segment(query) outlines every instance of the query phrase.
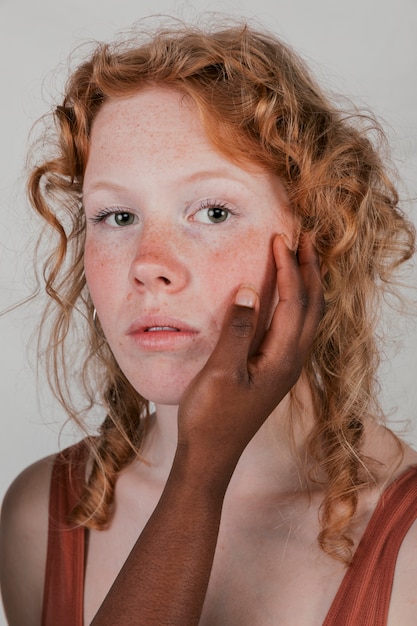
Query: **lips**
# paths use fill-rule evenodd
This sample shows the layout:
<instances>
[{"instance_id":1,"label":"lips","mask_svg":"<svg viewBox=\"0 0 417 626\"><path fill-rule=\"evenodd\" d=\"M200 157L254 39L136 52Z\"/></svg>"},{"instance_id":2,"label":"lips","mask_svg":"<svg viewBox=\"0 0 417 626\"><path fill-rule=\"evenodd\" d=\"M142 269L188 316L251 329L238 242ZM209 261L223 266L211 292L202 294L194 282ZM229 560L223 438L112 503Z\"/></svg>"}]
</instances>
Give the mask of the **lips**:
<instances>
[{"instance_id":1,"label":"lips","mask_svg":"<svg viewBox=\"0 0 417 626\"><path fill-rule=\"evenodd\" d=\"M147 352L173 352L186 349L193 344L199 332L196 328L179 319L165 316L156 315L154 316L142 316L136 319L128 329L127 334L133 341L135 346Z\"/></svg>"},{"instance_id":2,"label":"lips","mask_svg":"<svg viewBox=\"0 0 417 626\"><path fill-rule=\"evenodd\" d=\"M172 317L162 316L141 316L134 321L128 329L127 334L149 333L156 332L196 333L198 332L196 328L191 326L186 322Z\"/></svg>"},{"instance_id":3,"label":"lips","mask_svg":"<svg viewBox=\"0 0 417 626\"><path fill-rule=\"evenodd\" d=\"M168 326L155 326L153 327L148 328L143 332L151 332L166 331L175 332L179 332L181 331L177 328L172 327Z\"/></svg>"}]
</instances>

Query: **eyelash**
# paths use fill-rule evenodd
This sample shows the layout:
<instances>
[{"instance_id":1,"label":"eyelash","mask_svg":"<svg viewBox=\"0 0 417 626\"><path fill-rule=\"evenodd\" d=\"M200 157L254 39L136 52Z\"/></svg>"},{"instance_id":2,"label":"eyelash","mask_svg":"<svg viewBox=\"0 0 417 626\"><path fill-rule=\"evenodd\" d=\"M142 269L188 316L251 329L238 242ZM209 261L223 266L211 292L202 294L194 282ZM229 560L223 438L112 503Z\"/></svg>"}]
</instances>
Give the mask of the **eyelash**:
<instances>
[{"instance_id":1,"label":"eyelash","mask_svg":"<svg viewBox=\"0 0 417 626\"><path fill-rule=\"evenodd\" d=\"M95 215L89 218L92 223L97 224L103 222L107 218L111 216L127 214L126 215L134 215L134 213L124 209L115 207L113 208L109 207L101 210ZM223 201L208 200L202 201L197 209L193 214L193 216L197 215L201 211L213 209L220 209L227 212L228 215L236 215L236 211L233 210ZM226 217L225 222L230 218ZM213 222L214 225L217 222Z\"/></svg>"},{"instance_id":2,"label":"eyelash","mask_svg":"<svg viewBox=\"0 0 417 626\"><path fill-rule=\"evenodd\" d=\"M213 209L220 209L227 212L229 217L231 215L236 215L236 211L232 210L226 202L207 199L200 203L198 208L193 215L197 215L201 211ZM228 217L223 221L226 221L230 218ZM217 223L222 223L221 221Z\"/></svg>"},{"instance_id":3,"label":"eyelash","mask_svg":"<svg viewBox=\"0 0 417 626\"><path fill-rule=\"evenodd\" d=\"M104 221L108 217L115 215L119 215L126 214L133 215L133 213L129 211L119 208L115 207L113 208L106 208L101 210L95 215L89 218L91 222L95 223L99 223Z\"/></svg>"}]
</instances>

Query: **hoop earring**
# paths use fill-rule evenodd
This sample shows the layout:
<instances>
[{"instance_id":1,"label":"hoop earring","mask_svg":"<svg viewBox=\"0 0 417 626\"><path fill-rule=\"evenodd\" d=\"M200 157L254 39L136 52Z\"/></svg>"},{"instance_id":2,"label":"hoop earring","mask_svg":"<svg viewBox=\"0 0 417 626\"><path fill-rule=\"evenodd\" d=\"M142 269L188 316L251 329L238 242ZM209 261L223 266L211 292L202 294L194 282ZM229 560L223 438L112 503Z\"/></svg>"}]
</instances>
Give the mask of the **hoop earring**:
<instances>
[{"instance_id":1,"label":"hoop earring","mask_svg":"<svg viewBox=\"0 0 417 626\"><path fill-rule=\"evenodd\" d=\"M97 336L105 341L106 341L106 339L102 331L101 327L98 326L99 320L98 321L97 311L95 307L93 309L92 320L92 324Z\"/></svg>"}]
</instances>

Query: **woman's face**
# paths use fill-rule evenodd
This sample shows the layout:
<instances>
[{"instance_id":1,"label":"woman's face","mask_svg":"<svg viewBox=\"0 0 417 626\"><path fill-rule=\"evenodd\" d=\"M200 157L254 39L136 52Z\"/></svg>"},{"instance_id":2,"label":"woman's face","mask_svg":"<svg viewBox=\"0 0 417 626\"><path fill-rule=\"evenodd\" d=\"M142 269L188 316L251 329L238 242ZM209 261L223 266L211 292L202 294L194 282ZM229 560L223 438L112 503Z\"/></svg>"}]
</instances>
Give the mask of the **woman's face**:
<instances>
[{"instance_id":1,"label":"woman's face","mask_svg":"<svg viewBox=\"0 0 417 626\"><path fill-rule=\"evenodd\" d=\"M160 404L178 404L186 386L206 362L218 339L225 312L239 285L251 282L259 291L261 302L259 339L267 327L277 300L276 275L272 254L272 237L283 231L292 241L294 221L279 179L258 169L243 169L216 152L208 141L193 103L177 92L162 88L151 88L131 97L114 100L104 104L93 124L89 157L84 179L84 203L87 220L85 252L85 269L88 285L103 331L120 367L135 389L146 398Z\"/></svg>"}]
</instances>

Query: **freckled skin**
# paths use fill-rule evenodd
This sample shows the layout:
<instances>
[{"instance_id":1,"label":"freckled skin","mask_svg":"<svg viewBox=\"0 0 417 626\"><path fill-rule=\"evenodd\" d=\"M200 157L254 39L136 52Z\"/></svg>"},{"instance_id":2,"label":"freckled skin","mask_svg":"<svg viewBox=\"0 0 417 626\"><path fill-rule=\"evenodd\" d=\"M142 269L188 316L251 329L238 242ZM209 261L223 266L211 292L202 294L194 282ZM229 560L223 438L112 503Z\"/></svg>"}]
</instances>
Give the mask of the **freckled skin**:
<instances>
[{"instance_id":1,"label":"freckled skin","mask_svg":"<svg viewBox=\"0 0 417 626\"><path fill-rule=\"evenodd\" d=\"M294 222L280 180L260 170L244 170L214 150L207 139L193 104L177 93L163 88L152 88L130 97L111 101L103 106L93 125L90 152L84 180L84 202L88 224L85 251L85 269L90 292L106 337L121 368L136 390L145 397L160 404L178 404L184 389L206 362L217 341L225 311L238 287L243 283L253 283L261 295L261 314L260 335L267 326L277 300L276 273L272 257L271 242L275 234L285 232L291 241ZM196 329L196 336L177 350L143 352L126 333L135 318L145 314L161 314L177 318ZM136 221L132 225L118 226L111 220L92 222L96 214L109 206L132 213ZM233 211L225 222L207 224L207 211L198 208L209 198Z\"/></svg>"}]
</instances>

